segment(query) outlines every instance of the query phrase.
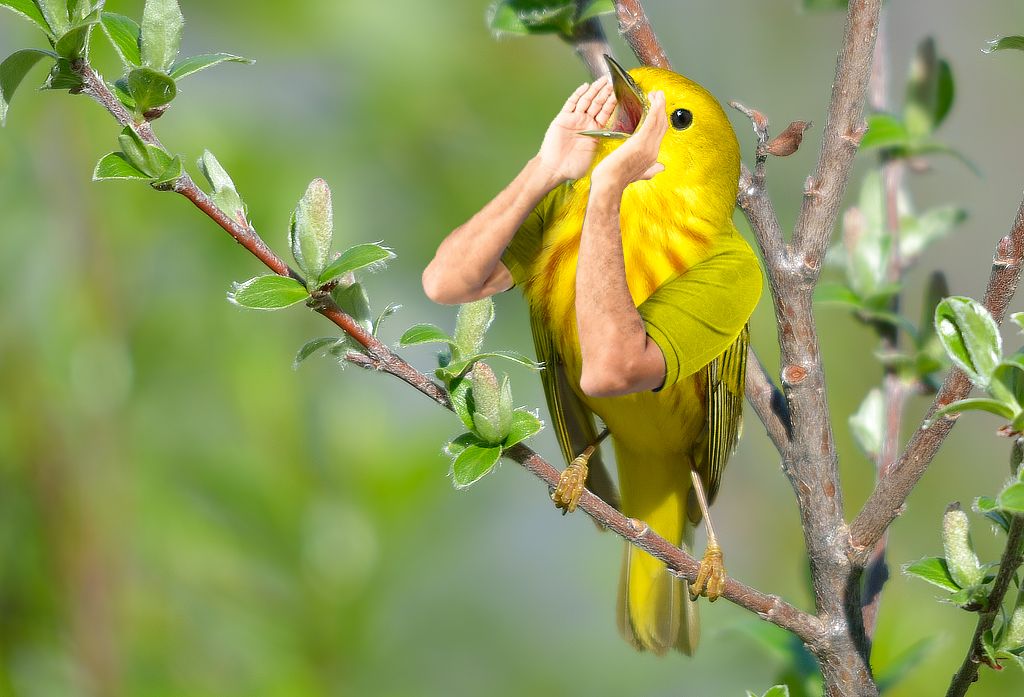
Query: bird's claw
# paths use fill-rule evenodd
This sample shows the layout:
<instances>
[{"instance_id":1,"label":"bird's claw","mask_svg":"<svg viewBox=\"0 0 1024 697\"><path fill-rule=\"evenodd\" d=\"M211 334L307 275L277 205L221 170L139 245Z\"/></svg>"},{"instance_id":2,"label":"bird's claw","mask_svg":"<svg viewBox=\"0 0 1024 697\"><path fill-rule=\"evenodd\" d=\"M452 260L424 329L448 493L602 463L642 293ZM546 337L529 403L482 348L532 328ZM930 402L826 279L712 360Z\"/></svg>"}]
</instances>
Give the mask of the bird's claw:
<instances>
[{"instance_id":1,"label":"bird's claw","mask_svg":"<svg viewBox=\"0 0 1024 697\"><path fill-rule=\"evenodd\" d=\"M555 503L556 508L562 509L563 515L574 511L583 492L588 474L588 469L585 457L581 456L574 459L566 469L561 473L558 484L550 496Z\"/></svg>"},{"instance_id":2,"label":"bird's claw","mask_svg":"<svg viewBox=\"0 0 1024 697\"><path fill-rule=\"evenodd\" d=\"M690 588L691 599L695 601L698 596L704 595L711 602L715 601L723 592L727 576L722 551L718 544L713 542L708 544L703 559L700 563L697 576Z\"/></svg>"}]
</instances>

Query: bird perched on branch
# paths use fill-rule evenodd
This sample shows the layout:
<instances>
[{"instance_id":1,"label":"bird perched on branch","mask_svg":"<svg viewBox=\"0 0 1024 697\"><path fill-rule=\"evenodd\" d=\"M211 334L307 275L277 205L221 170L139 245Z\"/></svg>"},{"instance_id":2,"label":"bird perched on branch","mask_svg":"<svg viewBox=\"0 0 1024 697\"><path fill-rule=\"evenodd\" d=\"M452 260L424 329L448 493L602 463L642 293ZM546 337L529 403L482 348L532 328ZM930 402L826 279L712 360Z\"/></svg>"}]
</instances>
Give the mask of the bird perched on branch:
<instances>
[{"instance_id":1,"label":"bird perched on branch","mask_svg":"<svg viewBox=\"0 0 1024 697\"><path fill-rule=\"evenodd\" d=\"M722 554L708 514L740 430L748 337L747 322L761 294L762 278L757 258L732 223L739 172L739 149L735 134L719 102L703 87L669 70L641 67L628 72L608 56L609 75L575 90L549 128L539 153L501 194L446 238L424 273L424 289L437 302L466 302L520 285L527 303L552 424L568 466L551 498L566 513L574 510L585 486L676 545L692 544L692 528L705 518L708 543L694 587L668 573L663 563L635 547L627 546L620 584L617 621L624 636L636 647L661 654L671 648L692 654L699 634L695 597L718 598L726 581ZM600 459L599 442L610 433L618 471L618 494ZM607 426L599 436L595 415Z\"/></svg>"}]
</instances>

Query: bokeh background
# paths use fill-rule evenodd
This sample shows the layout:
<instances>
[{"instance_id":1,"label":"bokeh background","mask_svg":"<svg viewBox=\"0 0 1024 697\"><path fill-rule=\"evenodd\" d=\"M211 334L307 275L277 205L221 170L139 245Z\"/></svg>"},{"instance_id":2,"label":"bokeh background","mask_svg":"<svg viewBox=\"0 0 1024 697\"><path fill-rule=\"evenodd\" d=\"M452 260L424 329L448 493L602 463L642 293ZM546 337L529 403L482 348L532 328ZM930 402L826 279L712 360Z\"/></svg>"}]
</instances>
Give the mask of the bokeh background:
<instances>
[{"instance_id":1,"label":"bokeh background","mask_svg":"<svg viewBox=\"0 0 1024 697\"><path fill-rule=\"evenodd\" d=\"M127 183L90 183L94 161L116 147L116 124L90 100L30 89L46 72L38 67L16 98L0 145L0 696L576 695L739 695L769 687L786 661L770 628L726 601L703 606L704 643L694 659L637 654L618 638L612 620L622 543L579 515L560 517L540 483L509 462L466 492L452 489L440 445L460 430L456 418L391 378L316 359L292 371L294 350L332 327L302 310L271 314L240 310L224 301L230 283L262 272L257 263L182 199ZM338 245L383 239L399 253L390 270L369 278L371 301L405 305L382 332L389 342L418 320L451 327L455 310L428 302L418 281L438 242L506 183L533 153L552 114L586 74L569 49L553 37L495 41L484 24L485 2L302 2L184 0L186 53L229 51L258 59L253 67L228 65L187 79L173 109L156 124L163 141L190 162L210 147L232 174L262 235L282 253L289 213L310 179L322 175L334 188ZM996 240L1008 230L1024 185L1020 116L1024 103L1024 55L981 53L987 38L1024 31L1024 7L1014 0L985 0L970 5L902 0L888 5L895 98L915 43L932 34L957 75L957 103L939 135L978 164L982 177L948 157L910 183L919 208L954 201L970 211L966 224L927 254L908 283L916 290L933 267L946 269L954 293L981 294ZM675 65L719 96L757 106L780 127L795 118L818 123L796 157L770 162L770 188L785 227L793 224L803 180L816 156L843 18L837 13L802 14L794 0L647 1L648 12ZM806 565L793 496L760 424L751 416L715 509L733 576L807 607ZM939 521L946 504L999 490L1009 449L989 416L965 416L890 532L892 566L940 552ZM916 653L923 659L889 695L939 694L962 657L975 620L897 571L885 592L872 662L881 673ZM822 308L819 318L848 513L853 516L872 487L873 469L852 443L846 420L880 376L873 335L838 309ZM516 292L500 295L489 346L533 352L525 309ZM0 15L0 54L44 42L31 25L6 12ZM752 320L753 342L768 366L778 364L768 296ZM986 670L972 695L1003 695L1024 689L1021 672L1012 667L998 675ZM544 405L537 376L512 367L516 404ZM121 70L104 39L97 37L95 63L111 77ZM999 542L979 520L974 537L991 559ZM748 121L733 113L748 162L754 144ZM108 9L139 17L142 1L108 0ZM403 352L416 366L430 370L434 356L423 348ZM907 432L914 428L928 401L916 397L908 406ZM533 446L556 459L555 438L545 430ZM617 54L633 65L628 49L613 36ZM906 303L915 317L920 293L913 289ZM857 179L875 159L860 155Z\"/></svg>"}]
</instances>

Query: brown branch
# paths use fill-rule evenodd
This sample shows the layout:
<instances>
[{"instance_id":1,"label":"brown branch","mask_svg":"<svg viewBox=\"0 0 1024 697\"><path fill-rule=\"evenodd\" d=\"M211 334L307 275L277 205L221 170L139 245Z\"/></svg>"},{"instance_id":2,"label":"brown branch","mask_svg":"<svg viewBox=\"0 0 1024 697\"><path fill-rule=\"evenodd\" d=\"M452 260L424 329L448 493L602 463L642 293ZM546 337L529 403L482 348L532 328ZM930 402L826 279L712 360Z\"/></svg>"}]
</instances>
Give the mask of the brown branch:
<instances>
[{"instance_id":1,"label":"brown branch","mask_svg":"<svg viewBox=\"0 0 1024 697\"><path fill-rule=\"evenodd\" d=\"M367 349L366 355L351 350L344 357L352 363L394 375L448 409L452 407L443 387L418 371L369 333L327 298L318 296L310 306L354 338ZM666 563L671 573L694 582L699 564L697 560L652 531L646 524L626 517L589 491L585 491L578 507L604 526L613 530L629 542ZM823 628L817 618L801 611L776 596L765 594L730 578L722 596L800 637L807 644L815 646L822 640ZM244 225L222 212L186 174L171 189L184 196L268 267L279 275L298 277L286 263L270 250L252 227ZM86 83L85 93L107 108L122 125L134 125L131 114L120 105L97 73L83 61L77 68ZM553 490L559 480L559 472L530 448L519 443L504 454L518 462L545 482ZM159 144L150 129L147 136L148 143Z\"/></svg>"},{"instance_id":2,"label":"brown branch","mask_svg":"<svg viewBox=\"0 0 1024 697\"><path fill-rule=\"evenodd\" d=\"M800 213L794 230L793 245L798 251L809 278L816 279L820 271L821 261L835 225L843 195L848 183L851 166L866 128L863 118L863 107L871 73L874 43L878 24L881 0L850 0L843 44L840 52L827 115L821 149L815 171L808 180Z\"/></svg>"},{"instance_id":3,"label":"brown branch","mask_svg":"<svg viewBox=\"0 0 1024 697\"><path fill-rule=\"evenodd\" d=\"M781 453L788 447L791 431L789 407L785 398L776 386L755 353L748 349L746 377L746 397L764 426L769 437Z\"/></svg>"},{"instance_id":4,"label":"brown branch","mask_svg":"<svg viewBox=\"0 0 1024 697\"><path fill-rule=\"evenodd\" d=\"M981 661L987 663L992 659L987 659L983 643L985 634L992 629L996 618L1000 613L1003 601L1016 572L1024 561L1024 515L1012 515L1005 548L1000 561L999 570L988 598L986 608L980 612L974 635L962 665L953 677L945 697L962 697L977 679Z\"/></svg>"},{"instance_id":5,"label":"brown branch","mask_svg":"<svg viewBox=\"0 0 1024 697\"><path fill-rule=\"evenodd\" d=\"M619 26L619 31L642 64L671 70L671 65L660 43L654 33L649 20L639 0L616 0L615 5Z\"/></svg>"},{"instance_id":6,"label":"brown branch","mask_svg":"<svg viewBox=\"0 0 1024 697\"><path fill-rule=\"evenodd\" d=\"M902 512L907 498L934 458L939 448L957 421L955 416L946 416L929 423L929 418L937 409L966 397L971 390L971 383L962 371L955 367L950 370L926 415L922 427L918 429L887 477L881 479L849 528L854 562L863 563L872 548L895 518ZM1010 234L1001 239L993 259L993 266L983 302L997 323L1001 323L1020 280L1024 253L1024 201L1022 201Z\"/></svg>"}]
</instances>

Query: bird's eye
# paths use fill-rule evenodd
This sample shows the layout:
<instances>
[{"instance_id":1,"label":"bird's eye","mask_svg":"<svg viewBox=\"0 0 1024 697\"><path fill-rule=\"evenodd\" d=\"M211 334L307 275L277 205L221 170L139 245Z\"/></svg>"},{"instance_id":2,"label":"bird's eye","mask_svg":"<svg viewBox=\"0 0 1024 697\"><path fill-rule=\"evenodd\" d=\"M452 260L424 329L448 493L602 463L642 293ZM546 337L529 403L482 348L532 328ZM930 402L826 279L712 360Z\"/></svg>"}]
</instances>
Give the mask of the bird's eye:
<instances>
[{"instance_id":1,"label":"bird's eye","mask_svg":"<svg viewBox=\"0 0 1024 697\"><path fill-rule=\"evenodd\" d=\"M671 115L671 123L674 128L678 130L683 130L689 127L693 121L693 115L691 111L686 109L676 109Z\"/></svg>"}]
</instances>

